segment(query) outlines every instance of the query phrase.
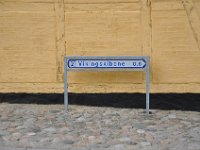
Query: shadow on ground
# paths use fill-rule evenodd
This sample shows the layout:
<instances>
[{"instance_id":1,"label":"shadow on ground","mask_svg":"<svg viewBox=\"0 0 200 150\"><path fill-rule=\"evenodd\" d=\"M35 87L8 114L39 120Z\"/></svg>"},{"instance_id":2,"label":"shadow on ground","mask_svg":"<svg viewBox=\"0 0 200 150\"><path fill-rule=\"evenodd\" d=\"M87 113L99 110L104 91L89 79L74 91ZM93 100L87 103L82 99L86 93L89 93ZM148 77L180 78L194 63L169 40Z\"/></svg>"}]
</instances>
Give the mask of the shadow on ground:
<instances>
[{"instance_id":1,"label":"shadow on ground","mask_svg":"<svg viewBox=\"0 0 200 150\"><path fill-rule=\"evenodd\" d=\"M135 94L123 93L119 93L97 94L78 94L70 93L69 96L69 104L74 105L79 105L94 106L105 107L128 108L145 108L145 94L133 93ZM152 109L175 110L200 111L200 94L194 94L186 93L184 94L151 94L150 97L150 108ZM20 103L27 104L63 104L63 98L64 100L63 94L27 94L19 93L21 94L15 93L3 93L1 94L0 95L0 103L15 103L22 104Z\"/></svg>"}]
</instances>

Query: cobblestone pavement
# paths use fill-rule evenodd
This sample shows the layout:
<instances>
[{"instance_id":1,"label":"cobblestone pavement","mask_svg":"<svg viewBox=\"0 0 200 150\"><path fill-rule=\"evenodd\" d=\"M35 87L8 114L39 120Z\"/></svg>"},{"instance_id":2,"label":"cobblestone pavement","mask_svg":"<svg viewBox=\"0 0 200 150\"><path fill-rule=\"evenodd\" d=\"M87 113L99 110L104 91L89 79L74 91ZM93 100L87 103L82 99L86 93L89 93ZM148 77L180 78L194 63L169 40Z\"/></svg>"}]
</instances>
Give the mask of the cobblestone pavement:
<instances>
[{"instance_id":1,"label":"cobblestone pavement","mask_svg":"<svg viewBox=\"0 0 200 150\"><path fill-rule=\"evenodd\" d=\"M69 111L66 115L63 110L64 105L44 105L22 104L14 104L0 103L0 150L5 150L15 148L12 150L43 150L47 149L66 150L99 150L103 149L110 150L167 150L200 150L200 112L194 111L178 111L172 110L168 111L160 110L153 110L151 115L146 116L143 109L134 109L102 107L98 107L76 106L78 105L69 106Z\"/></svg>"}]
</instances>

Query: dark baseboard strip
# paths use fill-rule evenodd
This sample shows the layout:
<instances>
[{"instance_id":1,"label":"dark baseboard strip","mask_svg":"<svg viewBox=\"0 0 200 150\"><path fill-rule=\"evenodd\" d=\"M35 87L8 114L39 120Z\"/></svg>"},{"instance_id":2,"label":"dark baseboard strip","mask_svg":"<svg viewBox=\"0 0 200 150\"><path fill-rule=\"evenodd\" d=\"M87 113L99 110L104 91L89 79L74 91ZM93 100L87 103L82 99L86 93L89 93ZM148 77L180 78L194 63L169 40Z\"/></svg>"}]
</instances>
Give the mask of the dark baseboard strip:
<instances>
[{"instance_id":1,"label":"dark baseboard strip","mask_svg":"<svg viewBox=\"0 0 200 150\"><path fill-rule=\"evenodd\" d=\"M99 94L81 94L69 93L69 104L72 105L79 105L92 106L105 107L128 108L145 108L145 94L135 93L113 93L103 94L105 93ZM174 110L195 111L199 111L200 113L200 93L198 94L186 93L182 94L178 93L169 93L167 94L151 94L150 97L150 109ZM29 104L63 104L64 99L63 94L37 94L17 93L0 93L0 102L3 103Z\"/></svg>"}]
</instances>

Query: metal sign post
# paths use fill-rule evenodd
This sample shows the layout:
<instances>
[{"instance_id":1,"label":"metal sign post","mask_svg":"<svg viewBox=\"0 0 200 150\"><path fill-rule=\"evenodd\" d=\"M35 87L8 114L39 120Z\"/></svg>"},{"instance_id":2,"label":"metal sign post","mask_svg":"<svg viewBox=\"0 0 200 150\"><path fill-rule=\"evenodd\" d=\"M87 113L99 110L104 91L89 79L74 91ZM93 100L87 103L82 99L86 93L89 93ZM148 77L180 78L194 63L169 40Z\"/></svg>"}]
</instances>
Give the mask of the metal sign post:
<instances>
[{"instance_id":1,"label":"metal sign post","mask_svg":"<svg viewBox=\"0 0 200 150\"><path fill-rule=\"evenodd\" d=\"M67 55L64 59L64 99L65 111L67 111L68 105L68 86L67 77L68 71L145 71L146 73L146 113L149 114L149 102L150 82L150 72L149 57L145 56L131 57L127 56L123 57L67 57Z\"/></svg>"}]
</instances>

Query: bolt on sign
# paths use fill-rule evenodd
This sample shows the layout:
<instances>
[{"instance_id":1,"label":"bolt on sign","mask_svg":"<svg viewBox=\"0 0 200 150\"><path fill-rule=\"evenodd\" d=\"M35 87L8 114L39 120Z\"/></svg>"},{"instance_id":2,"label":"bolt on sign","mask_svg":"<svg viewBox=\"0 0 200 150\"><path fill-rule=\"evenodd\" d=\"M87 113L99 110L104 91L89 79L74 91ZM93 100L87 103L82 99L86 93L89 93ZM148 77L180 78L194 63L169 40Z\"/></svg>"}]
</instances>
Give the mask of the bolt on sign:
<instances>
[{"instance_id":1,"label":"bolt on sign","mask_svg":"<svg viewBox=\"0 0 200 150\"><path fill-rule=\"evenodd\" d=\"M146 113L149 114L149 98L150 84L150 80L149 57L145 56L136 56L132 57L128 56L118 57L80 57L78 56L74 57L70 57L66 56L64 59L64 99L65 111L67 111L68 105L68 84L67 75L69 71L124 71L122 72L129 71L145 71L146 73Z\"/></svg>"}]
</instances>

